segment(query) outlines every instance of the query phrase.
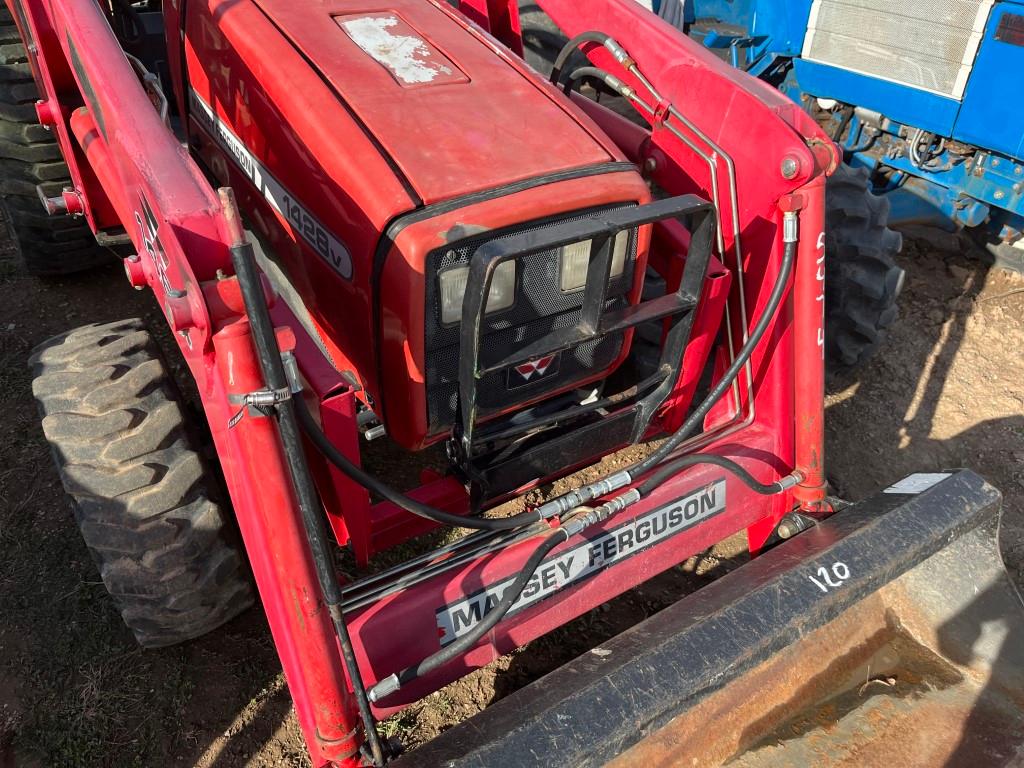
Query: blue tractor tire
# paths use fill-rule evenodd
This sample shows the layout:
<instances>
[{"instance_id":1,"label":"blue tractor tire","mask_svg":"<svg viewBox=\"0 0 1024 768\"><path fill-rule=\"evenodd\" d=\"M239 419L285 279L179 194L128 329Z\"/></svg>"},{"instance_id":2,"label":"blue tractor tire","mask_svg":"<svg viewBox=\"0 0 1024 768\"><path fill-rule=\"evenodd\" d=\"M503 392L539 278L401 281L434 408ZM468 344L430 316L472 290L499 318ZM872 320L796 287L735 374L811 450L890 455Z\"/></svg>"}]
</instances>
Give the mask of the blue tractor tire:
<instances>
[{"instance_id":1,"label":"blue tractor tire","mask_svg":"<svg viewBox=\"0 0 1024 768\"><path fill-rule=\"evenodd\" d=\"M867 169L855 169L844 164L829 178L826 189L826 230L825 329L826 363L831 372L853 369L865 362L878 350L898 315L897 301L903 284L904 272L896 263L895 257L901 249L902 236L888 227L889 200L871 193Z\"/></svg>"}]
</instances>

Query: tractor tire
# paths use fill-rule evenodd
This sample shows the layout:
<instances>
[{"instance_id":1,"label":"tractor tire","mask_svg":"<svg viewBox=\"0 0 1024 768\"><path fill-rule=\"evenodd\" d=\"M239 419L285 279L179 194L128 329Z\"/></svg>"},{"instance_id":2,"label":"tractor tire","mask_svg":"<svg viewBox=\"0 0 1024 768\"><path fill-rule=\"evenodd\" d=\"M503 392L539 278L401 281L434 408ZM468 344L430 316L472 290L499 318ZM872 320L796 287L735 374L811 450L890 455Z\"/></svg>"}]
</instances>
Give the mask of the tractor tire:
<instances>
[{"instance_id":1,"label":"tractor tire","mask_svg":"<svg viewBox=\"0 0 1024 768\"><path fill-rule=\"evenodd\" d=\"M902 236L888 227L889 201L870 192L868 171L843 165L829 178L826 189L826 228L825 331L826 363L831 372L852 369L865 362L879 347L898 315L897 300L903 285L904 272L893 260L902 247Z\"/></svg>"},{"instance_id":2,"label":"tractor tire","mask_svg":"<svg viewBox=\"0 0 1024 768\"><path fill-rule=\"evenodd\" d=\"M233 543L234 532L207 479L206 466L193 444L179 396L158 349L139 319L111 323L88 325L43 342L32 354L33 390L42 418L42 425L82 535L106 587L140 645L148 648L161 647L196 638L239 614L254 601L243 555Z\"/></svg>"},{"instance_id":3,"label":"tractor tire","mask_svg":"<svg viewBox=\"0 0 1024 768\"><path fill-rule=\"evenodd\" d=\"M41 205L39 188L47 197L59 196L63 188L71 185L70 174L54 135L39 124L34 105L38 97L26 50L9 10L0 6L0 208L13 249L13 254L5 260L19 262L25 271L35 276L58 276L86 270L103 263L114 263L111 254L100 247L84 218L66 215L49 216Z\"/></svg>"}]
</instances>

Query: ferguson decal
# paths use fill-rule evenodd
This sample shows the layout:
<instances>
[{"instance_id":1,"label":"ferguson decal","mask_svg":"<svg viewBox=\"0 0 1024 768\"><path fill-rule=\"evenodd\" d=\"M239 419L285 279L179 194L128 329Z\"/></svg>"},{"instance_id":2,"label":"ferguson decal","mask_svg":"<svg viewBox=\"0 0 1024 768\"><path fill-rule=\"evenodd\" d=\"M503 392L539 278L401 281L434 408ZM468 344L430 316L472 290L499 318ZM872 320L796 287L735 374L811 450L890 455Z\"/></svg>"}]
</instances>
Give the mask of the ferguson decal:
<instances>
[{"instance_id":1,"label":"ferguson decal","mask_svg":"<svg viewBox=\"0 0 1024 768\"><path fill-rule=\"evenodd\" d=\"M725 510L726 484L724 479L719 479L669 504L646 513L546 559L536 571L506 616L512 615L551 596L560 590L593 575L677 534L699 522ZM441 646L447 645L473 628L501 599L505 591L515 580L514 575L436 610L436 617Z\"/></svg>"},{"instance_id":2,"label":"ferguson decal","mask_svg":"<svg viewBox=\"0 0 1024 768\"><path fill-rule=\"evenodd\" d=\"M352 279L352 259L345 246L320 223L318 219L276 180L245 145L215 113L212 107L203 100L195 91L190 90L190 101L193 117L228 154L253 185L257 187L267 201L288 223L295 233L305 241L327 264L345 279Z\"/></svg>"}]
</instances>

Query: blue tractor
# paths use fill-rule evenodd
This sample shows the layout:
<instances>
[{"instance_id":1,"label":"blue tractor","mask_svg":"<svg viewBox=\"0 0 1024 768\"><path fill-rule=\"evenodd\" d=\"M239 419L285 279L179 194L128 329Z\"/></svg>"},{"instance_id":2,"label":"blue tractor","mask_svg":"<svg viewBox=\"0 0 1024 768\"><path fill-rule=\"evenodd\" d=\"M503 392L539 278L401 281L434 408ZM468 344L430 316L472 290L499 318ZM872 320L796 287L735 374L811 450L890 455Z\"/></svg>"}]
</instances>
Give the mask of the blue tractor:
<instances>
[{"instance_id":1,"label":"blue tractor","mask_svg":"<svg viewBox=\"0 0 1024 768\"><path fill-rule=\"evenodd\" d=\"M830 356L834 364L854 365L869 354L895 316L895 303L902 275L891 259L900 237L886 228L926 225L966 234L987 250L998 265L1022 272L1024 259L1024 0L913 0L897 4L888 0L637 0L739 68L774 85L821 119L844 150L846 165L830 182L829 223L832 236L829 311Z\"/></svg>"}]
</instances>

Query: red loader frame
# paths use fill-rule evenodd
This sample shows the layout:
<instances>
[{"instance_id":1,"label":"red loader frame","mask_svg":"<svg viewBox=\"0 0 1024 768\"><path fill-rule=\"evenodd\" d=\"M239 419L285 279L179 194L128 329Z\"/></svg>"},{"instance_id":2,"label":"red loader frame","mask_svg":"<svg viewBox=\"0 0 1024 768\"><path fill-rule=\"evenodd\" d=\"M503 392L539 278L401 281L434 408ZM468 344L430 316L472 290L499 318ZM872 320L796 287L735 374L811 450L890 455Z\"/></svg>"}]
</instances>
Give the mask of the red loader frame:
<instances>
[{"instance_id":1,"label":"red loader frame","mask_svg":"<svg viewBox=\"0 0 1024 768\"><path fill-rule=\"evenodd\" d=\"M799 211L800 237L792 289L732 392L707 417L704 432L685 447L732 458L765 483L796 471L804 481L790 492L759 497L716 467L700 466L682 472L635 505L557 549L551 567L539 574L538 600L525 601L468 654L374 706L381 717L567 621L744 528L752 551L759 550L794 507L813 515L825 514L823 465L823 178L836 164L835 149L809 117L775 91L718 61L630 0L581 3L546 0L540 4L570 34L597 28L617 38L659 97L652 100L651 130L643 130L590 102L580 103L660 186L673 194L698 193L714 201L720 214L719 263L709 271L679 383L659 417L661 430L672 430L683 420L700 372L685 363L711 351L724 316L726 342L713 348L719 375L763 308L782 255L781 223L784 211ZM55 131L75 182L64 198L98 231L123 226L138 253L124 262L131 285L153 290L198 386L250 562L314 765L358 765L362 735L351 685L323 597L275 420L250 414L228 427L245 395L265 388L231 255L233 216L162 119L94 0L8 0L29 49L41 92L40 119ZM525 541L490 551L447 553L417 564L417 578L407 586L384 589L370 580L346 591L345 616L362 675L370 684L431 654L488 602L489 590L520 569L532 550ZM322 502L340 542L351 542L360 560L433 527L387 503L372 504L366 491L311 454ZM325 433L357 462L356 392L328 365L283 301L271 308L282 350L294 349L303 378L316 398ZM517 5L495 0L463 0L461 11L521 54ZM650 260L671 286L680 279L688 238L681 226L656 226ZM466 492L455 479L434 477L409 495L441 508L466 511ZM703 510L700 524L637 548L658 515L687 514L692 504ZM643 80L620 66L605 48L589 43L584 52L639 93L650 94ZM171 64L180 56L175 11L166 9Z\"/></svg>"}]
</instances>

